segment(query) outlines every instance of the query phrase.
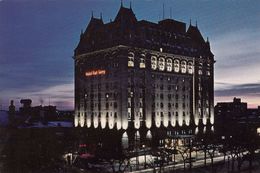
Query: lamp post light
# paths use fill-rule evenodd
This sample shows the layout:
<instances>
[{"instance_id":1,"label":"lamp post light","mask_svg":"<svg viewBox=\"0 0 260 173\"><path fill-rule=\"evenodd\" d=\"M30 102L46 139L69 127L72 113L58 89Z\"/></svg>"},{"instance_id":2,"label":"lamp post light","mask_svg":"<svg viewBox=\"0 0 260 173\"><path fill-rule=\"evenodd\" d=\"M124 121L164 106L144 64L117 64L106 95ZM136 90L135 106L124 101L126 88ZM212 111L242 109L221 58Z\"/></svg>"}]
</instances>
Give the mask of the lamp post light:
<instances>
[{"instance_id":1,"label":"lamp post light","mask_svg":"<svg viewBox=\"0 0 260 173\"><path fill-rule=\"evenodd\" d=\"M192 146L192 139L189 139L189 161L190 163L189 168L191 171L192 167L192 162L191 158Z\"/></svg>"}]
</instances>

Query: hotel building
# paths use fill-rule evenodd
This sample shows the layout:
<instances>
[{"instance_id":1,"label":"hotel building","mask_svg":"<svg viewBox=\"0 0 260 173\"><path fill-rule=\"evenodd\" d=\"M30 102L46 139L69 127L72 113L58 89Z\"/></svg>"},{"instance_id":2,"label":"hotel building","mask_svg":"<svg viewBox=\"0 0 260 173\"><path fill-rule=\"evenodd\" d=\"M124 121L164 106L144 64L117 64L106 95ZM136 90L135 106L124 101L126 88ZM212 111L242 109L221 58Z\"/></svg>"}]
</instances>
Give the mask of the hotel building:
<instances>
[{"instance_id":1,"label":"hotel building","mask_svg":"<svg viewBox=\"0 0 260 173\"><path fill-rule=\"evenodd\" d=\"M138 20L135 15L131 7L127 8L121 6L117 15L114 20L104 24L102 18L96 18L92 16L88 25L85 31L81 33L79 43L74 52L75 74L75 127L80 127L108 129L125 129L132 127L136 129L144 128L177 127L188 126L192 125L197 126L201 125L214 124L214 56L211 51L209 41L204 39L200 32L198 27L191 24L186 28L186 24L182 22L171 19L164 19L156 23L144 20Z\"/></svg>"}]
</instances>

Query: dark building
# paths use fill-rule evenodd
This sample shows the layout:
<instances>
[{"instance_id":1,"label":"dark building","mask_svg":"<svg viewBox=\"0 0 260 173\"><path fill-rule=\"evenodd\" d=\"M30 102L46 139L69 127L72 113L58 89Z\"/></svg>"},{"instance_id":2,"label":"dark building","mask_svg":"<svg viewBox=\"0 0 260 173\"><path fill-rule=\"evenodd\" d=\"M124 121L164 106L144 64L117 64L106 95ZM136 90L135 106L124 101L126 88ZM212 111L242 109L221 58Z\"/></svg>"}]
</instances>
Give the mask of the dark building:
<instances>
[{"instance_id":1,"label":"dark building","mask_svg":"<svg viewBox=\"0 0 260 173\"><path fill-rule=\"evenodd\" d=\"M226 123L229 121L240 119L246 117L248 112L247 105L247 103L243 102L241 102L241 100L242 99L234 97L233 102L223 102L217 103L217 105L215 107L215 112L216 120L218 121L222 121L219 123Z\"/></svg>"},{"instance_id":2,"label":"dark building","mask_svg":"<svg viewBox=\"0 0 260 173\"><path fill-rule=\"evenodd\" d=\"M197 26L189 25L188 30L185 23L171 19L165 19L155 23L143 20L138 20L131 8L126 8L121 5L120 9L114 21L107 23L103 23L102 16L100 19L92 17L84 33L81 33L79 43L74 52L75 68L75 126L100 128L119 129L126 129L131 126L137 129L143 126L148 128L155 127L184 126L214 123L214 88L213 84L214 76L214 56L211 51L209 40L205 41L200 32Z\"/></svg>"},{"instance_id":3,"label":"dark building","mask_svg":"<svg viewBox=\"0 0 260 173\"><path fill-rule=\"evenodd\" d=\"M22 105L23 106L19 108L19 111L22 116L27 116L31 114L31 108L32 100L30 99L21 99L20 102Z\"/></svg>"},{"instance_id":4,"label":"dark building","mask_svg":"<svg viewBox=\"0 0 260 173\"><path fill-rule=\"evenodd\" d=\"M227 135L225 134L231 133L229 134L236 133L241 129L248 130L252 132L256 132L260 135L260 107L254 108L248 108L246 102L241 102L241 100L242 99L234 97L233 102L222 102L218 103L215 107L215 123L216 131L221 134L221 133Z\"/></svg>"}]
</instances>

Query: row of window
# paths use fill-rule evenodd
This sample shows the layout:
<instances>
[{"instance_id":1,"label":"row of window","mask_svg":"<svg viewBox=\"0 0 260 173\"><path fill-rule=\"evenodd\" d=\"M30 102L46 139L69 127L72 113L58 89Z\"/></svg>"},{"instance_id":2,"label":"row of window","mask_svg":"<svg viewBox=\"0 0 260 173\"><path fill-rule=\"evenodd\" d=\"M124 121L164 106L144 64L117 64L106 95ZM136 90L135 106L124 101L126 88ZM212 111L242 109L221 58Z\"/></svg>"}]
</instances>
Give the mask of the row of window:
<instances>
[{"instance_id":1,"label":"row of window","mask_svg":"<svg viewBox=\"0 0 260 173\"><path fill-rule=\"evenodd\" d=\"M106 118L111 117L113 117L117 118L117 112L105 112ZM103 113L104 112L93 112L88 114L91 115L91 118L95 117L93 116L97 117L101 118L101 117ZM84 112L85 116L87 116L87 112ZM78 114L78 117L80 117L80 114Z\"/></svg>"},{"instance_id":2,"label":"row of window","mask_svg":"<svg viewBox=\"0 0 260 173\"><path fill-rule=\"evenodd\" d=\"M153 112L153 114L156 114L154 115L163 117L167 115L167 113L163 112ZM179 112L168 112L168 116L170 119L170 117L175 115L177 118L179 115ZM189 112L184 112L183 110L182 115L179 116L184 116L185 118L185 116L189 116Z\"/></svg>"},{"instance_id":3,"label":"row of window","mask_svg":"<svg viewBox=\"0 0 260 173\"><path fill-rule=\"evenodd\" d=\"M152 108L155 108L155 104L157 108L164 108L165 105L162 101L161 103L157 102L156 103L152 103ZM169 109L173 108L177 108L175 109L179 108L179 103L168 103L168 107ZM139 109L143 109L143 102L137 102L135 103L138 108L139 106ZM189 106L188 102L186 105L184 102L181 104L183 109L185 109L186 107L190 107ZM129 109L130 107L131 109L132 105L131 100L130 102L129 100L127 105ZM108 106L107 107L108 109Z\"/></svg>"},{"instance_id":4,"label":"row of window","mask_svg":"<svg viewBox=\"0 0 260 173\"><path fill-rule=\"evenodd\" d=\"M89 105L91 109L99 107L97 108L100 109L101 109L102 104L100 102L98 103L89 103L91 104L85 103L84 105L85 109L87 109ZM109 107L114 107L112 108L117 109L118 105L117 102L109 102L111 103L107 102L105 104L106 109L109 109Z\"/></svg>"},{"instance_id":5,"label":"row of window","mask_svg":"<svg viewBox=\"0 0 260 173\"><path fill-rule=\"evenodd\" d=\"M156 56L152 56L151 59L151 68L154 70L164 71L165 70L169 72L173 72L171 71L177 72L193 74L193 63L190 61L183 60L175 59L161 57L157 58ZM134 67L134 53L130 52L128 55L128 67ZM141 54L139 65L139 68L144 68L146 67L145 56L144 54Z\"/></svg>"},{"instance_id":6,"label":"row of window","mask_svg":"<svg viewBox=\"0 0 260 173\"><path fill-rule=\"evenodd\" d=\"M178 109L179 105L178 103L173 104L175 103L168 103L168 107L169 109L174 108ZM164 107L164 103L161 102L160 105L157 101L156 106L158 109L159 107L163 109ZM182 108L184 109L190 105L188 104L182 103ZM155 108L155 103L153 103L152 106L152 108Z\"/></svg>"},{"instance_id":7,"label":"row of window","mask_svg":"<svg viewBox=\"0 0 260 173\"><path fill-rule=\"evenodd\" d=\"M179 99L179 95L177 94L165 94L167 95L160 93L162 94L156 94L156 98L154 94L152 95L152 99L155 100L157 98L164 99L164 95L165 96L170 100L173 98L175 98L177 101ZM189 95L187 95L183 94L182 97L183 100L189 99Z\"/></svg>"},{"instance_id":8,"label":"row of window","mask_svg":"<svg viewBox=\"0 0 260 173\"><path fill-rule=\"evenodd\" d=\"M98 98L99 99L104 98L109 99L107 98L112 98L117 99L119 94L116 92L112 93L107 93L103 94L99 93L89 93L91 94L86 93L84 94L84 98L87 100L88 99L92 100L94 98Z\"/></svg>"},{"instance_id":9,"label":"row of window","mask_svg":"<svg viewBox=\"0 0 260 173\"><path fill-rule=\"evenodd\" d=\"M164 79L168 81L169 82L171 81L175 83L181 82L184 83L188 81L189 83L191 80L191 78L185 78L173 76L167 76L161 75L157 74L159 75L152 74L151 77L153 79L157 79L164 80Z\"/></svg>"},{"instance_id":10,"label":"row of window","mask_svg":"<svg viewBox=\"0 0 260 173\"><path fill-rule=\"evenodd\" d=\"M102 85L101 83L95 84L91 84L87 86L86 85L86 89L90 90L97 89L103 89L101 88L108 89L117 89L118 87L118 82L113 82L115 83L110 82L112 83L105 83L105 86L104 84Z\"/></svg>"},{"instance_id":11,"label":"row of window","mask_svg":"<svg viewBox=\"0 0 260 173\"><path fill-rule=\"evenodd\" d=\"M162 90L166 89L169 90L173 90L177 91L180 90L180 87L177 85L167 85L167 88L165 88L166 86L162 84L161 85L157 84L158 85L152 85L154 89L155 88ZM182 91L187 91L185 90L190 91L190 87L188 87L182 86L181 89Z\"/></svg>"}]
</instances>

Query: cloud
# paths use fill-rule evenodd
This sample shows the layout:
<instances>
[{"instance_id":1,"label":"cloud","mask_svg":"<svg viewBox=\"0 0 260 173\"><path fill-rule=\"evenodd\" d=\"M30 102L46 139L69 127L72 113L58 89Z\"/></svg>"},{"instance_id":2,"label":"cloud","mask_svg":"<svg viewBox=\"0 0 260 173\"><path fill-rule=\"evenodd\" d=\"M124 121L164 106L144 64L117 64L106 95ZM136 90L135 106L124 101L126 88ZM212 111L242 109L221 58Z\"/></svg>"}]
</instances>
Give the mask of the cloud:
<instances>
[{"instance_id":1,"label":"cloud","mask_svg":"<svg viewBox=\"0 0 260 173\"><path fill-rule=\"evenodd\" d=\"M250 95L253 96L260 95L260 83L247 83L249 84L232 85L227 85L225 89L219 89L215 91L215 96L219 97L222 96L246 96Z\"/></svg>"},{"instance_id":2,"label":"cloud","mask_svg":"<svg viewBox=\"0 0 260 173\"><path fill-rule=\"evenodd\" d=\"M74 84L72 81L71 83L55 85L56 86L51 86L44 89L38 89L38 91L35 87L34 91L33 91L29 89L27 91L22 88L19 90L20 89L15 90L9 89L11 90L6 90L0 94L5 97L11 99L15 100L16 106L16 107L20 107L20 99L28 98L32 99L33 103L33 107L34 106L42 104L45 105L49 105L49 104L57 106L58 109L68 109L72 110L74 107ZM1 103L5 109L7 108L9 104L8 101L4 100ZM24 91L22 93L21 90L22 90Z\"/></svg>"},{"instance_id":3,"label":"cloud","mask_svg":"<svg viewBox=\"0 0 260 173\"><path fill-rule=\"evenodd\" d=\"M215 90L215 102L232 101L233 98L235 97L239 97L243 99L245 101L250 103L250 107L255 107L260 104L259 102L260 92L260 82L258 83L248 83L235 85L233 84L228 84L224 83L223 86L218 89Z\"/></svg>"},{"instance_id":4,"label":"cloud","mask_svg":"<svg viewBox=\"0 0 260 173\"><path fill-rule=\"evenodd\" d=\"M215 65L215 77L216 81L220 82L237 84L248 83L253 83L258 82L260 71L259 65L260 63L260 47L256 45L260 45L260 39L260 34L258 31L260 28L258 25L257 27L244 29L239 30L239 29L220 35L214 40L212 40L212 50L215 55L216 62Z\"/></svg>"}]
</instances>

